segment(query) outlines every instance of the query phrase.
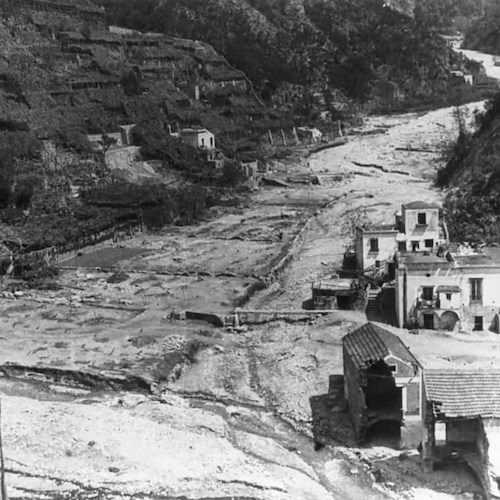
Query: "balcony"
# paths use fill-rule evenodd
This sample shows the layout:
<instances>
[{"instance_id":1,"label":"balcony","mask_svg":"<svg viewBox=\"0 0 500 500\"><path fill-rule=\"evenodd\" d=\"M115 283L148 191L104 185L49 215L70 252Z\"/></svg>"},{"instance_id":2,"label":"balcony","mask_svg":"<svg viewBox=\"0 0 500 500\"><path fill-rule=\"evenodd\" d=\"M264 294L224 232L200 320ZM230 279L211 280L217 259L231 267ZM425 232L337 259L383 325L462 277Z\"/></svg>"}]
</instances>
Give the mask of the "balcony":
<instances>
[{"instance_id":1,"label":"balcony","mask_svg":"<svg viewBox=\"0 0 500 500\"><path fill-rule=\"evenodd\" d=\"M418 299L417 300L416 308L420 310L429 310L440 309L440 301L438 297L434 296L433 298L429 300L420 298Z\"/></svg>"}]
</instances>

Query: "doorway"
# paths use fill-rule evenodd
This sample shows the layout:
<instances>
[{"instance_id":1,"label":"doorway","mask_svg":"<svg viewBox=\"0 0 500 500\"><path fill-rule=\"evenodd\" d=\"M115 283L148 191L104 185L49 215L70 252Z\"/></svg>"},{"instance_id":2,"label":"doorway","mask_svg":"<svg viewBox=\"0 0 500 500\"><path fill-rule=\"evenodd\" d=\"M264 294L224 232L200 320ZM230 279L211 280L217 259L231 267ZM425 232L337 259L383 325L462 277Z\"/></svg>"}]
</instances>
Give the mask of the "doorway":
<instances>
[{"instance_id":1,"label":"doorway","mask_svg":"<svg viewBox=\"0 0 500 500\"><path fill-rule=\"evenodd\" d=\"M424 329L434 329L434 315L432 314L425 314L423 315L424 325Z\"/></svg>"}]
</instances>

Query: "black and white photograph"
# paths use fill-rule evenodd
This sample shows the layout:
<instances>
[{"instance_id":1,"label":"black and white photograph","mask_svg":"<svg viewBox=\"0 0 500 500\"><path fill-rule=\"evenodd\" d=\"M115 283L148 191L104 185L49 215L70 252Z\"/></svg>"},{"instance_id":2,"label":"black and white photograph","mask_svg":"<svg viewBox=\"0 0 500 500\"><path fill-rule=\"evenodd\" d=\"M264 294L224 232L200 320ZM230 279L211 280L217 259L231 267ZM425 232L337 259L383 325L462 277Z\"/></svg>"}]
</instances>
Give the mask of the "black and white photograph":
<instances>
[{"instance_id":1,"label":"black and white photograph","mask_svg":"<svg viewBox=\"0 0 500 500\"><path fill-rule=\"evenodd\" d=\"M0 0L0 500L500 500L500 0Z\"/></svg>"}]
</instances>

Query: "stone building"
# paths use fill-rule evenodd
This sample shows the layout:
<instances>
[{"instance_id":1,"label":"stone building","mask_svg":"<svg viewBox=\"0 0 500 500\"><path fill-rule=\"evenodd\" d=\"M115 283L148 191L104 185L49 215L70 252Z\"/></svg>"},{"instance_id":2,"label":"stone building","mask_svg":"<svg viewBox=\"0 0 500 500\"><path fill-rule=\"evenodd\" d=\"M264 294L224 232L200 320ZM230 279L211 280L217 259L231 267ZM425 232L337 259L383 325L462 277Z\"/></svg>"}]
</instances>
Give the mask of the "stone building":
<instances>
[{"instance_id":1,"label":"stone building","mask_svg":"<svg viewBox=\"0 0 500 500\"><path fill-rule=\"evenodd\" d=\"M392 434L403 446L418 446L421 435L420 395L421 377L421 365L399 337L372 323L368 323L343 337L344 391L350 418L357 440L362 441L372 434L389 429Z\"/></svg>"},{"instance_id":2,"label":"stone building","mask_svg":"<svg viewBox=\"0 0 500 500\"><path fill-rule=\"evenodd\" d=\"M422 444L422 456L424 471L431 472L435 465L453 456L458 457L467 462L481 482L488 498L500 496L499 484L500 480L500 371L478 370L425 370L423 378L423 413L424 429Z\"/></svg>"},{"instance_id":3,"label":"stone building","mask_svg":"<svg viewBox=\"0 0 500 500\"><path fill-rule=\"evenodd\" d=\"M396 274L395 285L397 322L400 327L417 327L431 329L453 330L457 328L472 331L489 330L499 333L500 289L500 248L484 248L479 251L470 250L432 254L420 253L398 253L396 260Z\"/></svg>"},{"instance_id":4,"label":"stone building","mask_svg":"<svg viewBox=\"0 0 500 500\"><path fill-rule=\"evenodd\" d=\"M215 135L206 129L202 128L187 128L181 130L180 134L180 138L186 143L196 148L209 149L215 148Z\"/></svg>"}]
</instances>

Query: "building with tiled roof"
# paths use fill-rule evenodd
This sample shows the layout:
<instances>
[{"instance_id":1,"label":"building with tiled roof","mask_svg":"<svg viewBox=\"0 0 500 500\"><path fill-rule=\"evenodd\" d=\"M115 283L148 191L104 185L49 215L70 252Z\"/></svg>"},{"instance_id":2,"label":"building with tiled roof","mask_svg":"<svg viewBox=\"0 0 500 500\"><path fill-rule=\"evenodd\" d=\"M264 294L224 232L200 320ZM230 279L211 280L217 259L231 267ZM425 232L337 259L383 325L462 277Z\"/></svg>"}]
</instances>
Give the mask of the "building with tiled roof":
<instances>
[{"instance_id":1,"label":"building with tiled roof","mask_svg":"<svg viewBox=\"0 0 500 500\"><path fill-rule=\"evenodd\" d=\"M434 415L439 418L472 418L476 417L489 418L500 418L500 371L442 370L425 370L424 377L427 401L431 403Z\"/></svg>"},{"instance_id":2,"label":"building with tiled roof","mask_svg":"<svg viewBox=\"0 0 500 500\"><path fill-rule=\"evenodd\" d=\"M451 453L458 454L475 472L485 490L486 498L499 497L500 491L500 370L461 370L441 369L439 370L425 370L423 377L423 388L424 398L422 410L425 424L422 442L422 455L424 470L432 471L435 465Z\"/></svg>"},{"instance_id":3,"label":"building with tiled roof","mask_svg":"<svg viewBox=\"0 0 500 500\"><path fill-rule=\"evenodd\" d=\"M343 337L344 388L346 401L355 434L359 441L365 440L369 434L384 425L392 425L395 437L401 438L405 444L418 444L415 439L420 440L420 363L398 336L372 323L367 323ZM402 428L406 432L401 435Z\"/></svg>"},{"instance_id":4,"label":"building with tiled roof","mask_svg":"<svg viewBox=\"0 0 500 500\"><path fill-rule=\"evenodd\" d=\"M390 358L396 358L412 366L416 369L421 365L405 344L401 340L398 336L372 323L367 323L343 337L343 346L347 354L358 369L368 368L381 360L386 360Z\"/></svg>"}]
</instances>

